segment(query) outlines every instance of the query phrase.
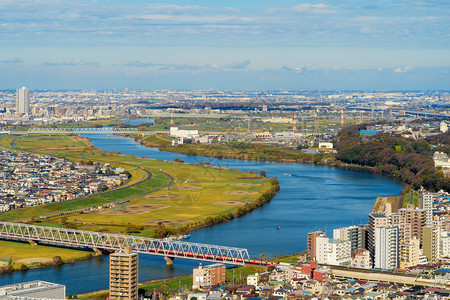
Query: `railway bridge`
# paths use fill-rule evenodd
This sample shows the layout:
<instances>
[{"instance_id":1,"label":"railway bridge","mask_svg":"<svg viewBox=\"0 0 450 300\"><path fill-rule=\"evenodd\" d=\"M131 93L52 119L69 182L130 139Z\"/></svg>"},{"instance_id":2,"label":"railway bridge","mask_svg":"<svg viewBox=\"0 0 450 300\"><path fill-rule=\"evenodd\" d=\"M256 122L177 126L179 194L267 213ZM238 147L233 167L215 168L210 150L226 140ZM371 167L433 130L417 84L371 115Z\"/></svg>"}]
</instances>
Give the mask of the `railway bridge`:
<instances>
[{"instance_id":1,"label":"railway bridge","mask_svg":"<svg viewBox=\"0 0 450 300\"><path fill-rule=\"evenodd\" d=\"M62 228L7 222L0 222L0 239L23 241L27 241L33 244L38 244L55 245L78 248L88 248L96 250L105 250L116 251L126 247L130 247L137 253L163 256L167 264L172 264L174 258L181 258L214 262L218 262L235 265L271 265L275 262L252 259L249 256L247 249L241 248L187 242L183 241L173 241L165 239L158 239L119 234L106 233Z\"/></svg>"}]
</instances>

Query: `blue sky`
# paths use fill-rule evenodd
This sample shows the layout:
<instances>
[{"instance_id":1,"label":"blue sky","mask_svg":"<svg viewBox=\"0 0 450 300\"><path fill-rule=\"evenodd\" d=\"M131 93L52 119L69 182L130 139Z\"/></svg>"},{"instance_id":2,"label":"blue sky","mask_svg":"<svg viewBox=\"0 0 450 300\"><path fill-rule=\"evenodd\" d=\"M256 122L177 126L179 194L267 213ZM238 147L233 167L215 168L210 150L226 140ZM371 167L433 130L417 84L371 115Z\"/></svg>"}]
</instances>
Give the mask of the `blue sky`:
<instances>
[{"instance_id":1,"label":"blue sky","mask_svg":"<svg viewBox=\"0 0 450 300\"><path fill-rule=\"evenodd\" d=\"M47 88L52 89L114 88L149 89L171 88L178 89L293 89L298 90L321 89L361 89L376 90L411 89L450 89L450 1L442 0L417 1L357 0L292 1L288 0L240 0L216 1L210 0L153 2L141 0L120 1L50 0L1 0L0 5L0 89L27 86L33 89Z\"/></svg>"}]
</instances>

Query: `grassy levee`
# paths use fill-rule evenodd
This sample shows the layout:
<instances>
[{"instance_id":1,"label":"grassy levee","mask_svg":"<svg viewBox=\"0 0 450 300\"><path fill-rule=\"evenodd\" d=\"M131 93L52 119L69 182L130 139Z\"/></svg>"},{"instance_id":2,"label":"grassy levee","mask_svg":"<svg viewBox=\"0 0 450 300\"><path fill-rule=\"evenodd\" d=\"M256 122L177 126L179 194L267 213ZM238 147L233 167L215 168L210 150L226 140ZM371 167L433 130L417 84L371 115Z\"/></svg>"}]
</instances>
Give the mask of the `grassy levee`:
<instances>
[{"instance_id":1,"label":"grassy levee","mask_svg":"<svg viewBox=\"0 0 450 300\"><path fill-rule=\"evenodd\" d=\"M125 188L74 200L46 205L19 209L0 215L0 220L5 221L30 220L42 225L115 233L123 233L142 236L160 237L187 232L203 226L207 226L240 216L250 209L262 205L261 196L273 188L273 183L268 179L256 175L223 168L148 159L122 155L118 153L106 153L93 147L89 140L76 136L61 135L53 136L37 135L21 137L15 141L16 149L62 157L75 161L88 161L104 163L125 168L132 176ZM149 176L147 172L152 172L151 180L141 181ZM0 260L6 258L0 251ZM53 254L49 252L45 257L51 258ZM47 216L43 220L40 216ZM4 243L0 240L0 247Z\"/></svg>"},{"instance_id":2,"label":"grassy levee","mask_svg":"<svg viewBox=\"0 0 450 300\"><path fill-rule=\"evenodd\" d=\"M44 246L42 245L32 246L28 243L24 243L8 241L0 241L0 272L6 272L16 270L25 270L29 268L37 268L45 266L48 266L77 261L77 260L90 258L95 253L92 251L70 249L58 247Z\"/></svg>"}]
</instances>

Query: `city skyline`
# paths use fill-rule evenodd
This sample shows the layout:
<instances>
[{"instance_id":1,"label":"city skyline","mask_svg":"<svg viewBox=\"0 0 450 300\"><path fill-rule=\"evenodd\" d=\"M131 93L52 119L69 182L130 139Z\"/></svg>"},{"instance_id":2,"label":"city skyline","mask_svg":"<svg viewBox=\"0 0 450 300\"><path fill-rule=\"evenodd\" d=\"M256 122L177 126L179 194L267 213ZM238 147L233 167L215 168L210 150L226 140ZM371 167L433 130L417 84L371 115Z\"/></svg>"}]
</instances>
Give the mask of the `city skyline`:
<instances>
[{"instance_id":1,"label":"city skyline","mask_svg":"<svg viewBox=\"0 0 450 300\"><path fill-rule=\"evenodd\" d=\"M1 89L28 86L32 89L46 88L50 89L115 88L148 89L168 88L179 89L354 89L383 90L448 89L450 64L448 31L450 4L445 1L345 1L245 1L212 2L203 0L177 1L149 4L139 0L123 1L56 1L40 0L36 1L3 1L0 5L0 35L3 46L0 50Z\"/></svg>"}]
</instances>

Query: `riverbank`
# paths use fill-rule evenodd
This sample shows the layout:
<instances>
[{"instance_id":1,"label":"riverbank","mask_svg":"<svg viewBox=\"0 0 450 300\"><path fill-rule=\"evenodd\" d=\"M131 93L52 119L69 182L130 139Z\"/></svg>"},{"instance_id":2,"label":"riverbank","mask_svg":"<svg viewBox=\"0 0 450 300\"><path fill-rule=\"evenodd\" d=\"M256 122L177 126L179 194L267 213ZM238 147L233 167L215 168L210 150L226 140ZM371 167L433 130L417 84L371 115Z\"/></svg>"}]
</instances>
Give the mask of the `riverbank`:
<instances>
[{"instance_id":1,"label":"riverbank","mask_svg":"<svg viewBox=\"0 0 450 300\"><path fill-rule=\"evenodd\" d=\"M220 159L236 159L250 161L264 161L284 163L288 163L311 164L319 166L327 166L361 172L370 172L378 174L382 174L382 172L373 167L347 163L337 160L335 153L329 153L321 152L314 154L310 154L302 153L299 149L281 147L264 144L237 142L222 144L185 144L172 146L171 140L166 138L162 135L149 136L145 137L128 135L129 134L121 134L119 135L132 138L137 142L147 147L156 148L160 151L166 151L191 156L202 156Z\"/></svg>"},{"instance_id":2,"label":"riverbank","mask_svg":"<svg viewBox=\"0 0 450 300\"><path fill-rule=\"evenodd\" d=\"M284 163L290 163L311 164L319 166L327 166L347 170L379 174L399 180L399 178L390 174L385 174L382 168L371 167L347 163L337 160L335 154L329 153L306 154L294 149L281 148L263 144L239 143L215 144L187 144L172 146L171 141L162 135L158 135L149 137L132 137L127 135L146 147L158 148L159 151L167 151L184 155L193 156L204 156L219 159L238 159L250 161L266 161ZM403 202L404 194L408 192L407 190L402 190L402 194L388 197L377 197L373 207L372 212L383 212L385 203L391 203L392 207L395 211L403 206Z\"/></svg>"},{"instance_id":3,"label":"riverbank","mask_svg":"<svg viewBox=\"0 0 450 300\"><path fill-rule=\"evenodd\" d=\"M23 149L39 153L45 153L74 160L107 161L111 164L126 167L132 175L141 170L150 174L147 178L137 176L140 181L132 180L134 184L127 184L125 189L117 190L104 194L96 194L88 198L14 210L0 216L0 220L13 221L26 219L39 225L104 232L129 234L134 235L161 238L171 235L185 234L206 227L225 222L244 215L270 201L276 194L280 187L277 179L268 179L262 176L233 170L227 168L179 162L163 161L104 152L95 148L88 138L73 136L46 137L41 140L38 136L20 138L16 150ZM34 264L16 268L9 268L9 271L51 266L53 256L43 255L47 264ZM0 259L9 259L1 255ZM80 143L87 145L81 148ZM75 149L72 144L79 145Z\"/></svg>"},{"instance_id":4,"label":"riverbank","mask_svg":"<svg viewBox=\"0 0 450 300\"><path fill-rule=\"evenodd\" d=\"M34 269L46 268L66 264L73 264L73 263L90 259L96 255L93 251L71 249L67 248L38 245L34 246L27 242L1 241L0 246L1 259L0 260L0 274L18 271L26 271Z\"/></svg>"},{"instance_id":5,"label":"riverbank","mask_svg":"<svg viewBox=\"0 0 450 300\"><path fill-rule=\"evenodd\" d=\"M206 227L192 232L190 241L200 243L246 248L251 258L296 253L306 248L306 233L315 230L327 230L364 222L378 195L397 195L403 189L398 183L387 178L366 172L364 173L311 165L295 164L285 164L237 160L218 160L205 157L193 157L170 152L163 152L142 146L129 138L91 134L86 135L97 148L106 151L119 151L124 154L170 161L177 159L193 164L208 161L211 165L239 170L248 174L253 170L256 174L264 171L271 177L277 177L282 188L272 201L246 215L218 225ZM108 280L108 258L102 256L71 265L15 273L2 276L1 280L6 284L39 279L51 281L58 277L58 282L67 286L67 293L78 293L107 288ZM176 260L173 269L167 269L164 261L161 257L144 255L140 257L140 279L145 280L174 277L192 274L192 269L198 266L197 262L182 259ZM183 169L184 164L177 164L177 170ZM189 213L189 206L184 210ZM234 178L232 184L237 183Z\"/></svg>"}]
</instances>

